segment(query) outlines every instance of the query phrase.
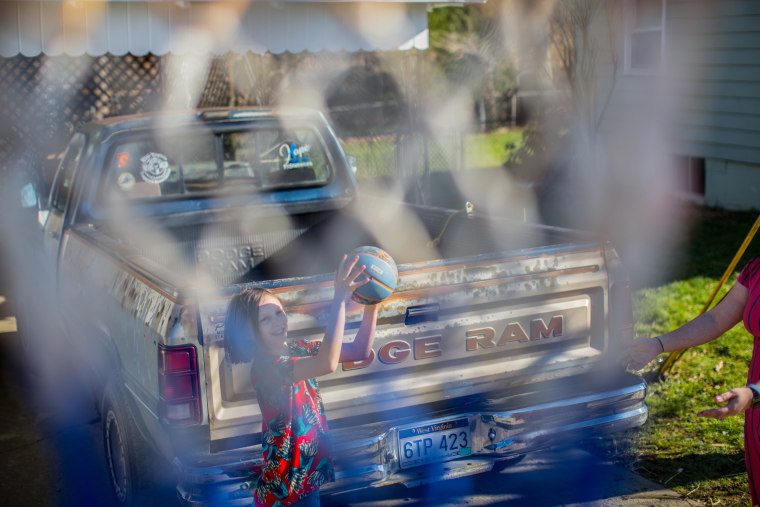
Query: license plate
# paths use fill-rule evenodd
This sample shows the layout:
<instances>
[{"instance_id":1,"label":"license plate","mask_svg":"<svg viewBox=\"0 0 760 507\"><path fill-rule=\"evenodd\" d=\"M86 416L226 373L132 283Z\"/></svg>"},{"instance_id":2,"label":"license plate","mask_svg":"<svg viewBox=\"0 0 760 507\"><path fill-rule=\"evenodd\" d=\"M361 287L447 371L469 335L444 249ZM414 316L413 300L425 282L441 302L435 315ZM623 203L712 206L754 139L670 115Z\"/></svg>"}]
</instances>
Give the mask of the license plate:
<instances>
[{"instance_id":1,"label":"license plate","mask_svg":"<svg viewBox=\"0 0 760 507\"><path fill-rule=\"evenodd\" d=\"M400 467L405 468L433 462L442 461L452 457L466 456L472 453L469 422L466 418L408 428L399 429L399 445Z\"/></svg>"}]
</instances>

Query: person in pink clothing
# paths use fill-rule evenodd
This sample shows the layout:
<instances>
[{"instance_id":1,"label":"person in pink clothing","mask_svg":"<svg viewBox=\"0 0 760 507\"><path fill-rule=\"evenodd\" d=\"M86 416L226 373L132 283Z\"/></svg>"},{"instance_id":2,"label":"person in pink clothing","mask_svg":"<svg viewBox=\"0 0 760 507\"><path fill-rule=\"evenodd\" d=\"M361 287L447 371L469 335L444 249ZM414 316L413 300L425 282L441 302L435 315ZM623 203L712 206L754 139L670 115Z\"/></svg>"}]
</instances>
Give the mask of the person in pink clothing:
<instances>
[{"instance_id":1,"label":"person in pink clothing","mask_svg":"<svg viewBox=\"0 0 760 507\"><path fill-rule=\"evenodd\" d=\"M750 261L742 270L735 284L724 298L716 306L671 332L652 338L640 338L633 341L625 348L623 362L634 369L641 369L662 353L675 351L701 345L717 338L741 321L753 337L753 352L747 378L747 385L735 388L714 397L717 402L726 404L720 407L699 412L697 416L721 419L745 413L745 461L753 506L760 505L760 387L758 383L760 379L760 256Z\"/></svg>"}]
</instances>

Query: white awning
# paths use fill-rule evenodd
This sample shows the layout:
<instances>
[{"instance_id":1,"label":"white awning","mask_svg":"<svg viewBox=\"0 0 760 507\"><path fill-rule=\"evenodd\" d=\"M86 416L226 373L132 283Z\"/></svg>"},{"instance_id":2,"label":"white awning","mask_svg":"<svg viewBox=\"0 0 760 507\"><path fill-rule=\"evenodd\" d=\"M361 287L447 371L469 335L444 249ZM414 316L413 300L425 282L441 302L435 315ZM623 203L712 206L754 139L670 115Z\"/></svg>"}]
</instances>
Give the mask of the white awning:
<instances>
[{"instance_id":1,"label":"white awning","mask_svg":"<svg viewBox=\"0 0 760 507\"><path fill-rule=\"evenodd\" d=\"M52 1L23 0L11 1L0 0L0 56L72 55L135 54L197 53L258 52L344 51L402 49L424 49L428 47L427 8L436 1L353 2L291 1L270 2L237 0L215 1L96 1L84 0ZM461 0L453 3L469 3L469 0Z\"/></svg>"}]
</instances>

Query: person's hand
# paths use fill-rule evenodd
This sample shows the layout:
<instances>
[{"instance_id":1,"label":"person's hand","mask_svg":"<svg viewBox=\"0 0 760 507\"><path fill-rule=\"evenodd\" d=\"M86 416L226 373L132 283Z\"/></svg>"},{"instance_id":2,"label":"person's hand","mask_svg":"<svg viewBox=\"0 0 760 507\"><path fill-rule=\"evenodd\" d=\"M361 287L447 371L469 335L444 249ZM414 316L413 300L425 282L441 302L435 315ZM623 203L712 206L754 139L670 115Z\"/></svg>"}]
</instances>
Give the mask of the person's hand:
<instances>
[{"instance_id":1,"label":"person's hand","mask_svg":"<svg viewBox=\"0 0 760 507\"><path fill-rule=\"evenodd\" d=\"M705 410L696 414L700 417L705 417L718 419L722 420L726 417L740 414L744 412L752 406L753 396L753 392L747 387L739 387L715 396L715 400L719 403L728 402L720 408Z\"/></svg>"},{"instance_id":2,"label":"person's hand","mask_svg":"<svg viewBox=\"0 0 760 507\"><path fill-rule=\"evenodd\" d=\"M348 259L348 255L344 255L336 272L335 279L335 300L348 300L355 289L369 282L369 278L365 277L362 281L356 281L365 269L364 265L357 268L358 256L354 256L352 259Z\"/></svg>"},{"instance_id":3,"label":"person's hand","mask_svg":"<svg viewBox=\"0 0 760 507\"><path fill-rule=\"evenodd\" d=\"M655 338L637 338L624 344L622 353L621 362L624 367L636 370L640 370L658 356L663 350L659 341Z\"/></svg>"}]
</instances>

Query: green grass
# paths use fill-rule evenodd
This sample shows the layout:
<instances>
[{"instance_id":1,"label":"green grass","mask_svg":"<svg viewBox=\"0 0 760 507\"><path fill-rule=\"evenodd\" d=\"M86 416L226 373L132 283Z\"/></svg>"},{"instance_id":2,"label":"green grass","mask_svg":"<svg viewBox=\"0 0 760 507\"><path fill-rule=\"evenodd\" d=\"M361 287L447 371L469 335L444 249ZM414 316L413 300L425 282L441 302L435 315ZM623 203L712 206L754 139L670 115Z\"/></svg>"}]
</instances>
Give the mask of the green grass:
<instances>
[{"instance_id":1,"label":"green grass","mask_svg":"<svg viewBox=\"0 0 760 507\"><path fill-rule=\"evenodd\" d=\"M447 171L473 168L496 167L503 165L508 158L510 152L521 145L523 129L503 129L487 133L473 133L462 135L457 134L442 138L437 141L428 141L426 148L429 171ZM416 171L422 172L424 165L424 148L421 144L422 137L415 137L416 144L411 145L403 140L399 140L395 135L358 138L347 138L342 140L344 150L357 158L357 179L387 176L394 176L399 173L397 169L398 145L404 146L406 156L416 161ZM417 157L412 152L413 148L420 150Z\"/></svg>"},{"instance_id":2,"label":"green grass","mask_svg":"<svg viewBox=\"0 0 760 507\"><path fill-rule=\"evenodd\" d=\"M602 439L599 443L611 457L642 475L706 505L750 505L743 453L743 417L728 418L722 421L696 417L698 411L717 406L712 397L733 387L745 385L753 337L739 324L714 342L686 351L664 380L656 382L654 365L644 374L650 381L647 399L649 418L643 427ZM708 209L693 209L695 221L681 253L680 268L664 285L640 289L634 296L635 333L637 337L658 335L673 329L699 314L757 217L757 213L733 213ZM752 243L715 301L724 295L736 279L738 272L746 261L760 253L760 237Z\"/></svg>"},{"instance_id":3,"label":"green grass","mask_svg":"<svg viewBox=\"0 0 760 507\"><path fill-rule=\"evenodd\" d=\"M495 132L480 134L471 134L466 137L465 162L465 168L473 168L496 167L503 165L508 158L511 151L518 148L522 142L523 129L503 129Z\"/></svg>"}]
</instances>

